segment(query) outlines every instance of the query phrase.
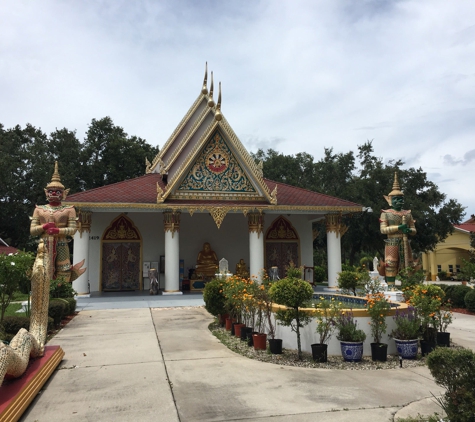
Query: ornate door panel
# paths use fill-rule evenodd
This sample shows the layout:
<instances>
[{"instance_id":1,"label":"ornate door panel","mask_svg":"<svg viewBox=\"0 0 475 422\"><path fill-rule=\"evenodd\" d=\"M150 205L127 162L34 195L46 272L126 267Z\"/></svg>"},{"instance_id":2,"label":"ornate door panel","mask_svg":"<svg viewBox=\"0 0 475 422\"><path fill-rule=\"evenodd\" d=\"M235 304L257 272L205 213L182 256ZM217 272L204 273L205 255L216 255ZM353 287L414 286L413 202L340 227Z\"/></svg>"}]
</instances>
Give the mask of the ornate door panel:
<instances>
[{"instance_id":1,"label":"ornate door panel","mask_svg":"<svg viewBox=\"0 0 475 422\"><path fill-rule=\"evenodd\" d=\"M265 241L265 266L267 270L274 266L278 267L279 273L279 277L282 278L286 276L285 269L292 261L296 267L300 265L300 246L298 234L289 221L282 216L280 216L275 220L267 231Z\"/></svg>"},{"instance_id":2,"label":"ornate door panel","mask_svg":"<svg viewBox=\"0 0 475 422\"><path fill-rule=\"evenodd\" d=\"M141 277L141 244L140 235L130 219L122 215L113 221L111 225L107 228L103 236L102 241L101 286L103 291L113 291L138 290L142 287L140 283Z\"/></svg>"}]
</instances>

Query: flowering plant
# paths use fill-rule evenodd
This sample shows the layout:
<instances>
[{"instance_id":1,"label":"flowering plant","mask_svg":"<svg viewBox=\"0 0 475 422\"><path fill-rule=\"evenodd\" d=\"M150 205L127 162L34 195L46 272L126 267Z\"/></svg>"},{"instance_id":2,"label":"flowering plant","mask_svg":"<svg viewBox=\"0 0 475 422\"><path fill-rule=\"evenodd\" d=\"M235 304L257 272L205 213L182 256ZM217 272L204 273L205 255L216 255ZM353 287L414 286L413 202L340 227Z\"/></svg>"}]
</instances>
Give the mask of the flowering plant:
<instances>
[{"instance_id":1,"label":"flowering plant","mask_svg":"<svg viewBox=\"0 0 475 422\"><path fill-rule=\"evenodd\" d=\"M261 279L262 281L260 285L256 287L255 295L259 311L258 314L258 320L260 319L263 327L267 326L267 332L271 339L275 339L275 318L273 318L272 307L272 301L269 292L272 282L269 277L266 271L263 269L261 272Z\"/></svg>"},{"instance_id":2,"label":"flowering plant","mask_svg":"<svg viewBox=\"0 0 475 422\"><path fill-rule=\"evenodd\" d=\"M405 310L401 310L397 309L394 317L393 318L396 324L396 328L391 332L390 336L396 339L403 340L413 340L418 338L420 330L420 319L415 308L410 306Z\"/></svg>"},{"instance_id":3,"label":"flowering plant","mask_svg":"<svg viewBox=\"0 0 475 422\"><path fill-rule=\"evenodd\" d=\"M364 342L366 338L366 335L363 330L357 328L357 322L354 318L352 311L348 312L340 313L336 319L336 327L338 331L337 339L341 341L348 342Z\"/></svg>"},{"instance_id":4,"label":"flowering plant","mask_svg":"<svg viewBox=\"0 0 475 422\"><path fill-rule=\"evenodd\" d=\"M320 296L320 301L316 309L316 316L317 326L316 331L319 335L319 340L320 344L328 344L336 328L336 320L338 316L341 312L341 302L337 302L333 297L331 300L327 300Z\"/></svg>"},{"instance_id":5,"label":"flowering plant","mask_svg":"<svg viewBox=\"0 0 475 422\"><path fill-rule=\"evenodd\" d=\"M442 307L436 312L434 318L433 316L435 328L440 332L446 332L447 327L452 323L452 312L448 306L444 306L446 307Z\"/></svg>"},{"instance_id":6,"label":"flowering plant","mask_svg":"<svg viewBox=\"0 0 475 422\"><path fill-rule=\"evenodd\" d=\"M413 288L412 294L408 302L411 305L416 309L421 319L422 330L422 334L425 340L435 341L434 335L435 327L435 320L434 318L441 308L445 294L443 290L439 286L433 285L418 285Z\"/></svg>"},{"instance_id":7,"label":"flowering plant","mask_svg":"<svg viewBox=\"0 0 475 422\"><path fill-rule=\"evenodd\" d=\"M369 323L371 327L371 333L373 337L375 343L381 343L382 336L386 333L387 327L386 318L391 308L390 302L386 298L384 294L380 292L369 294L366 297L366 308L372 320Z\"/></svg>"}]
</instances>

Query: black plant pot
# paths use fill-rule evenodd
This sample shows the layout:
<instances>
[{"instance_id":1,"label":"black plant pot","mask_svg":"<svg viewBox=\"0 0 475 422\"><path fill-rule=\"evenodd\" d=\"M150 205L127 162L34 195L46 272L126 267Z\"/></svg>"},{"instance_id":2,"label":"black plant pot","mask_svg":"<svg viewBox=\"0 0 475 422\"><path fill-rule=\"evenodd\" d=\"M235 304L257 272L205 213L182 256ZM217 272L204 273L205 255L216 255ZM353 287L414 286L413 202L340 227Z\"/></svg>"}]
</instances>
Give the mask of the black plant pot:
<instances>
[{"instance_id":1,"label":"black plant pot","mask_svg":"<svg viewBox=\"0 0 475 422\"><path fill-rule=\"evenodd\" d=\"M434 342L430 342L423 340L420 341L421 348L421 352L422 356L428 355L431 352L435 349L436 345L436 343Z\"/></svg>"},{"instance_id":2,"label":"black plant pot","mask_svg":"<svg viewBox=\"0 0 475 422\"><path fill-rule=\"evenodd\" d=\"M315 362L318 362L323 363L327 362L327 352L328 346L327 344L323 344L317 343L318 344L313 344L311 345L312 351L312 357Z\"/></svg>"},{"instance_id":3,"label":"black plant pot","mask_svg":"<svg viewBox=\"0 0 475 422\"><path fill-rule=\"evenodd\" d=\"M240 338L242 341L247 341L248 339L247 333L252 333L252 327L242 327L241 329L241 333Z\"/></svg>"},{"instance_id":4,"label":"black plant pot","mask_svg":"<svg viewBox=\"0 0 475 422\"><path fill-rule=\"evenodd\" d=\"M383 362L387 361L387 354L388 344L382 343L371 343L371 348L372 360L375 361L379 361Z\"/></svg>"},{"instance_id":5,"label":"black plant pot","mask_svg":"<svg viewBox=\"0 0 475 422\"><path fill-rule=\"evenodd\" d=\"M270 351L272 354L282 354L282 339L268 339Z\"/></svg>"},{"instance_id":6,"label":"black plant pot","mask_svg":"<svg viewBox=\"0 0 475 422\"><path fill-rule=\"evenodd\" d=\"M254 343L253 342L253 334L257 334L259 332L255 331L251 331L246 334L247 336L248 343L247 343L249 347L253 347Z\"/></svg>"},{"instance_id":7,"label":"black plant pot","mask_svg":"<svg viewBox=\"0 0 475 422\"><path fill-rule=\"evenodd\" d=\"M437 335L437 345L441 347L450 347L450 333L446 332L438 332Z\"/></svg>"}]
</instances>

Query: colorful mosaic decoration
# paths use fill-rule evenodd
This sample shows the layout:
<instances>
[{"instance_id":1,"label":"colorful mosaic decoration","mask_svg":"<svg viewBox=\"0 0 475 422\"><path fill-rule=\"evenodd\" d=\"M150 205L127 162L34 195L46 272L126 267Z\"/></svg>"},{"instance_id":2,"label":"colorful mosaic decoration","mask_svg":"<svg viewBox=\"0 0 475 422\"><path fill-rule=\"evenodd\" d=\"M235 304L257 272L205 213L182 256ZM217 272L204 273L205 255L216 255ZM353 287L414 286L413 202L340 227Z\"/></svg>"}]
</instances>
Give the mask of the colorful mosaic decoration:
<instances>
[{"instance_id":1,"label":"colorful mosaic decoration","mask_svg":"<svg viewBox=\"0 0 475 422\"><path fill-rule=\"evenodd\" d=\"M216 131L204 148L197 160L180 185L178 191L228 192L233 193L255 193L256 191L243 170L227 145L219 131Z\"/></svg>"}]
</instances>

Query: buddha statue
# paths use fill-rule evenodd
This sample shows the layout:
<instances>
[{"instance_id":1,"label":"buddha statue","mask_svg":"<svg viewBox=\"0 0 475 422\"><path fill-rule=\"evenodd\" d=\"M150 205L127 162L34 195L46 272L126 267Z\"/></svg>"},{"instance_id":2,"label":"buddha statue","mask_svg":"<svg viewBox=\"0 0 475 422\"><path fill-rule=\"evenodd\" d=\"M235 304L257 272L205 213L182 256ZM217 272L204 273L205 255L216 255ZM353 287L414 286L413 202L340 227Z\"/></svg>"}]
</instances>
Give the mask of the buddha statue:
<instances>
[{"instance_id":1,"label":"buddha statue","mask_svg":"<svg viewBox=\"0 0 475 422\"><path fill-rule=\"evenodd\" d=\"M241 258L239 262L236 265L235 275L236 275L242 278L248 278L249 276L249 272L247 269L246 263L245 263L244 259Z\"/></svg>"},{"instance_id":2,"label":"buddha statue","mask_svg":"<svg viewBox=\"0 0 475 422\"><path fill-rule=\"evenodd\" d=\"M218 271L218 259L216 254L211 248L210 244L207 242L203 244L203 249L199 253L197 259L196 271L195 272L198 276L213 277Z\"/></svg>"}]
</instances>

